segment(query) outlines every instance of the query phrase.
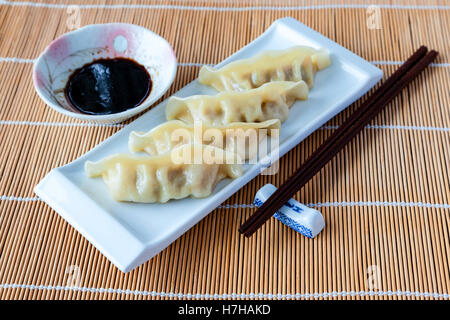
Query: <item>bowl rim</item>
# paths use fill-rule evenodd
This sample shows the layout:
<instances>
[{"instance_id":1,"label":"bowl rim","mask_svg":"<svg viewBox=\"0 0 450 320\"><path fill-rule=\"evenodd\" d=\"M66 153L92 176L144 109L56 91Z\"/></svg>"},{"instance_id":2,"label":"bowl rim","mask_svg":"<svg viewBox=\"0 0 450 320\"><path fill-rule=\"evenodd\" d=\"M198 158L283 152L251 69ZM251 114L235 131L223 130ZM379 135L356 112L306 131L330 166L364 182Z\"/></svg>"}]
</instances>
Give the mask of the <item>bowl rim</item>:
<instances>
[{"instance_id":1,"label":"bowl rim","mask_svg":"<svg viewBox=\"0 0 450 320\"><path fill-rule=\"evenodd\" d=\"M173 83L176 75L178 64L173 48L169 42L166 39L152 31L142 26L129 23L103 23L99 24L92 24L86 25L80 28L63 34L49 43L44 50L34 62L32 74L34 88L38 95L46 104L54 110L69 117L96 122L121 122L147 109L166 93L167 91ZM152 34L157 38L161 39L170 49L173 57L172 70L167 85L163 87L159 94L141 104L136 107L117 113L102 115L92 115L74 112L66 109L46 98L39 86L37 84L37 66L41 63L43 58L48 54L51 47L54 42L64 37L78 33L86 32L87 30L99 27L114 26L128 26L132 28L136 28Z\"/></svg>"}]
</instances>

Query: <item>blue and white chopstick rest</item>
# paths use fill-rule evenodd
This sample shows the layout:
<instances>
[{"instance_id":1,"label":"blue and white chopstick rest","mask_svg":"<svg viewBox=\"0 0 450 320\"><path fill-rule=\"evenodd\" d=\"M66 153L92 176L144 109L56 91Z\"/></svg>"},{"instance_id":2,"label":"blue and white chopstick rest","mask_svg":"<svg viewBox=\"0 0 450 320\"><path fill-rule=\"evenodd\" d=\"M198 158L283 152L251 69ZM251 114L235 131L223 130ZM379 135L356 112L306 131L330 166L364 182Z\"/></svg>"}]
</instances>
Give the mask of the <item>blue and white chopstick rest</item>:
<instances>
[{"instance_id":1,"label":"blue and white chopstick rest","mask_svg":"<svg viewBox=\"0 0 450 320\"><path fill-rule=\"evenodd\" d=\"M274 214L274 217L289 227L309 238L313 238L320 232L321 232L325 225L324 219L322 215L319 211L308 207L291 198L284 206ZM256 193L254 203L259 208L277 189L273 184L266 184Z\"/></svg>"}]
</instances>

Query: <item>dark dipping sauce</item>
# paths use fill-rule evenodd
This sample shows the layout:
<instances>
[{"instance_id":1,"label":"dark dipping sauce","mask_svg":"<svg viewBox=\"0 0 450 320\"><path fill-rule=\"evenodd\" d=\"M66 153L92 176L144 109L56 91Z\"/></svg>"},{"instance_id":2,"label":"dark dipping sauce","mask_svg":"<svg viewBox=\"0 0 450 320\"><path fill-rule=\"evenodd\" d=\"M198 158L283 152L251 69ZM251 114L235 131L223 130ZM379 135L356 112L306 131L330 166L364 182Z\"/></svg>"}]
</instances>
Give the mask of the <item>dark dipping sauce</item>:
<instances>
[{"instance_id":1,"label":"dark dipping sauce","mask_svg":"<svg viewBox=\"0 0 450 320\"><path fill-rule=\"evenodd\" d=\"M94 115L102 115L118 113L135 107L144 101L150 93L152 86L151 78L145 67L130 59L124 58L115 58L113 59L100 59L86 65L74 71L72 75L70 76L65 89L65 95L73 106L82 113Z\"/></svg>"}]
</instances>

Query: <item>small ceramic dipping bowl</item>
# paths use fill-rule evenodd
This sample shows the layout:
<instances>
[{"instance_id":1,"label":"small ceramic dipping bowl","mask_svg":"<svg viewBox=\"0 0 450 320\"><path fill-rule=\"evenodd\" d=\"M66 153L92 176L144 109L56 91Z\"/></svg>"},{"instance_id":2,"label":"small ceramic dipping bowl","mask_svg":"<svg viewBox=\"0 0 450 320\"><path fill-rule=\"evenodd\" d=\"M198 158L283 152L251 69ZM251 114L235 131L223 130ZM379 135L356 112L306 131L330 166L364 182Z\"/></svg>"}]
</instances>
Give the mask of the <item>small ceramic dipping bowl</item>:
<instances>
[{"instance_id":1,"label":"small ceramic dipping bowl","mask_svg":"<svg viewBox=\"0 0 450 320\"><path fill-rule=\"evenodd\" d=\"M72 32L63 35L51 43L39 57L34 64L33 77L34 85L38 94L48 106L63 114L75 118L100 123L115 123L123 121L147 109L165 93L173 82L176 73L177 63L173 49L165 39L145 28L136 25L119 23L101 24L89 25ZM136 107L122 112L104 115L91 115L82 113L73 107L66 97L65 88L71 74L77 69L95 60L103 58L119 58L117 57L130 58L146 68L151 77L152 83L152 88L150 93L144 101Z\"/></svg>"}]
</instances>

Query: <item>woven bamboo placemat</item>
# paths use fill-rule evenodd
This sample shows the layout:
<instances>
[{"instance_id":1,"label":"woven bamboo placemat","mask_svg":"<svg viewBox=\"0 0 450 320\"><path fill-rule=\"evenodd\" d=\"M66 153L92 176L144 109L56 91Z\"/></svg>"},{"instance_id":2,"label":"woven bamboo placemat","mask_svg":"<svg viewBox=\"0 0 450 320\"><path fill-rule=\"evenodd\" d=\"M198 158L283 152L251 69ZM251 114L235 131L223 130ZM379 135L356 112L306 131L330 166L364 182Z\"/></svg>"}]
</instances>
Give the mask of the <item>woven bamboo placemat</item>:
<instances>
[{"instance_id":1,"label":"woven bamboo placemat","mask_svg":"<svg viewBox=\"0 0 450 320\"><path fill-rule=\"evenodd\" d=\"M449 175L450 161L449 54L450 7L447 1L378 1L381 19L379 29L368 28L367 20L371 13L363 1L208 1L147 1L143 2L92 0L78 2L79 8L68 8L75 1L47 0L31 2L0 0L0 298L5 299L86 299L264 298L273 299L311 298L324 299L448 299L450 288L450 192ZM156 257L133 271L124 275L56 213L34 195L33 188L51 169L71 162L120 129L122 125L102 126L87 124L63 116L46 107L34 91L31 75L33 61L49 42L68 30L74 10L80 10L81 25L110 22L127 22L142 25L165 37L173 46L180 64L176 79L166 98L197 77L200 65L217 63L257 37L276 19L287 16L295 18L380 67L387 76L422 43L441 52L438 61L429 68L308 184L295 198L318 209L325 215L326 227L314 241L307 239L272 218L255 236L246 240L237 233L238 227L255 209L250 206L256 190L266 183L281 184L358 104L333 119L282 158L278 175L257 177Z\"/></svg>"}]
</instances>

